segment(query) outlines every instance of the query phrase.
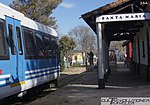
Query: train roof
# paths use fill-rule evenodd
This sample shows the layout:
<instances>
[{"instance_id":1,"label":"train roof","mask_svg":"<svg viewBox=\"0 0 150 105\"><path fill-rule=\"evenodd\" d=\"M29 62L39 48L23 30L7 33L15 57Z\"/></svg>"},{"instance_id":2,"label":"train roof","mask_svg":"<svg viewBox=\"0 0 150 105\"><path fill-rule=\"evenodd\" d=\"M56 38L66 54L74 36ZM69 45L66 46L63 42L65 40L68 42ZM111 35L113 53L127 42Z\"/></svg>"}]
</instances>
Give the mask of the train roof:
<instances>
[{"instance_id":1,"label":"train roof","mask_svg":"<svg viewBox=\"0 0 150 105\"><path fill-rule=\"evenodd\" d=\"M18 20L20 20L22 26L29 27L29 28L37 30L45 33L50 34L57 37L57 35L56 31L52 28L37 22L33 21L33 20L26 17L25 16L24 14L17 11L13 9L8 6L4 5L5 4L0 3L0 12L1 10L0 14L0 18L4 19L5 21L5 16L10 16L8 17L14 18Z\"/></svg>"}]
</instances>

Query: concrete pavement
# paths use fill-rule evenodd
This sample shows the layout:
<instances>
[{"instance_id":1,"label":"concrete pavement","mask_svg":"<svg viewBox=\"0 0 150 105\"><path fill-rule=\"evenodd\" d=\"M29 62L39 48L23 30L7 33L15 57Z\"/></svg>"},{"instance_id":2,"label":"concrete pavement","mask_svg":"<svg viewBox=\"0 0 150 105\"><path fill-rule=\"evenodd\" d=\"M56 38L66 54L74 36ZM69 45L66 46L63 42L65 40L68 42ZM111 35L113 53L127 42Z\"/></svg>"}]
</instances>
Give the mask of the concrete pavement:
<instances>
[{"instance_id":1,"label":"concrete pavement","mask_svg":"<svg viewBox=\"0 0 150 105\"><path fill-rule=\"evenodd\" d=\"M44 97L36 100L36 101L27 104L30 105L34 105L36 102L36 105L100 105L101 96L102 97L150 97L150 82L146 82L141 80L125 66L123 64L119 64L116 66L116 70L112 71L108 78L108 80L106 84L106 88L104 89L98 89L98 84L97 86L98 79L97 74L97 70L93 70L89 72L84 72L84 75L83 75L79 77L75 80L64 86L60 88L56 91L52 93L51 93Z\"/></svg>"}]
</instances>

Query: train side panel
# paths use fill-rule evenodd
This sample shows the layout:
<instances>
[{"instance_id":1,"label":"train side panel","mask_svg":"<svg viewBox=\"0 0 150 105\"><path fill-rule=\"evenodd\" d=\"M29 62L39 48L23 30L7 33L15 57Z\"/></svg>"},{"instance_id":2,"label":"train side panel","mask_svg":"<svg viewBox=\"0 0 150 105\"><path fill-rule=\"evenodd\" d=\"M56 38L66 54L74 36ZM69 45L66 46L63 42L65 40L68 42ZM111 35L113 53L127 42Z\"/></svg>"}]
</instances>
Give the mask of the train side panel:
<instances>
[{"instance_id":1,"label":"train side panel","mask_svg":"<svg viewBox=\"0 0 150 105\"><path fill-rule=\"evenodd\" d=\"M9 7L4 5L0 3L0 11L1 9L0 16L0 92L0 99L25 91L34 87L38 86L56 79L58 79L60 71L58 56L58 46L56 42L57 42L57 34L55 30L51 28L36 22L26 17L21 13L14 10Z\"/></svg>"},{"instance_id":2,"label":"train side panel","mask_svg":"<svg viewBox=\"0 0 150 105\"><path fill-rule=\"evenodd\" d=\"M26 62L24 66L25 66L24 71L25 69L25 79L26 83L24 89L24 90L29 89L33 87L35 87L45 83L49 82L53 80L58 79L59 75L59 71L60 67L55 63L55 66L54 63L52 65L52 62L57 62L55 61L57 60L44 59L42 60L28 60L24 61Z\"/></svg>"},{"instance_id":3,"label":"train side panel","mask_svg":"<svg viewBox=\"0 0 150 105\"><path fill-rule=\"evenodd\" d=\"M21 30L20 21L6 16L5 19L1 19L1 28L0 26L1 34L1 42L0 46L1 48L0 55L2 55L0 58L0 78L0 89L1 93L0 94L0 98L2 98L16 93L21 91L21 87L20 85L21 83L24 79L22 68L23 64L23 51L21 50L19 50L19 46L18 48L19 44L22 49L21 36ZM3 23L3 27L2 25Z\"/></svg>"},{"instance_id":4,"label":"train side panel","mask_svg":"<svg viewBox=\"0 0 150 105\"><path fill-rule=\"evenodd\" d=\"M23 27L23 34L25 54L24 66L23 70L25 73L25 81L26 83L23 90L29 89L51 81L57 79L59 76L60 66L59 68L58 52L57 39L56 37L52 37L52 35L39 31L34 29L28 28L24 26Z\"/></svg>"}]
</instances>

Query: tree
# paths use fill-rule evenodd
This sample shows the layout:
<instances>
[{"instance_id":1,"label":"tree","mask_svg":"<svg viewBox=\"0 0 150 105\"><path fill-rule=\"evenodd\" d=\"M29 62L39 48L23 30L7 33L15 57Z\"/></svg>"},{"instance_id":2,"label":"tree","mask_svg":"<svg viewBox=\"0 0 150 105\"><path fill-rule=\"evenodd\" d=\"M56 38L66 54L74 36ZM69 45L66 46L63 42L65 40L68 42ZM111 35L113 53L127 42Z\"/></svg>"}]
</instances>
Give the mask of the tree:
<instances>
[{"instance_id":1,"label":"tree","mask_svg":"<svg viewBox=\"0 0 150 105\"><path fill-rule=\"evenodd\" d=\"M57 27L56 22L56 21L55 17L50 17L51 13L52 15L52 10L53 10L63 1L61 0L14 0L13 3L10 4L10 8L11 7L16 10L22 12L25 16L34 20L41 23L52 27L55 28Z\"/></svg>"},{"instance_id":2,"label":"tree","mask_svg":"<svg viewBox=\"0 0 150 105\"><path fill-rule=\"evenodd\" d=\"M93 50L93 48L96 44L95 40L95 36L91 29L89 27L82 25L80 26L78 26L74 28L70 31L69 32L69 36L74 37L76 41L78 44L78 46L77 46L79 50L81 50L85 52L89 50Z\"/></svg>"},{"instance_id":3,"label":"tree","mask_svg":"<svg viewBox=\"0 0 150 105\"><path fill-rule=\"evenodd\" d=\"M77 49L81 50L86 54L88 52L92 51L96 48L96 44L95 35L92 30L88 27L83 25L79 26L78 26L71 30L69 33L70 36L75 38L75 39L77 43L78 44ZM84 59L84 65L85 63L85 57Z\"/></svg>"},{"instance_id":4,"label":"tree","mask_svg":"<svg viewBox=\"0 0 150 105\"><path fill-rule=\"evenodd\" d=\"M61 70L63 70L64 66L64 62L63 58L66 57L67 59L67 56L68 52L72 50L76 47L76 43L74 39L70 37L69 37L66 35L62 37L59 41L59 45L61 58Z\"/></svg>"}]
</instances>

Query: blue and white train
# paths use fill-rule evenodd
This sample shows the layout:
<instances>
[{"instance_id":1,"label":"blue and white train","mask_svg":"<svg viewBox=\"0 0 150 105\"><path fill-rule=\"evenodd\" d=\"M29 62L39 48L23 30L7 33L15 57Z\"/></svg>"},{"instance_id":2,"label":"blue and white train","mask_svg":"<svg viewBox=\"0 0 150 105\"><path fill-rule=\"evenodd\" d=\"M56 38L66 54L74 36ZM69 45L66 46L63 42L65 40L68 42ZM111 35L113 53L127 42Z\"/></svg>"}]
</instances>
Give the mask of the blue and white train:
<instances>
[{"instance_id":1,"label":"blue and white train","mask_svg":"<svg viewBox=\"0 0 150 105\"><path fill-rule=\"evenodd\" d=\"M59 57L57 39L57 34L55 30L49 27L36 22L26 17L21 13L12 9L8 6L4 5L0 3L0 99L16 94L22 93L28 90L41 85L58 79L60 74Z\"/></svg>"}]
</instances>

